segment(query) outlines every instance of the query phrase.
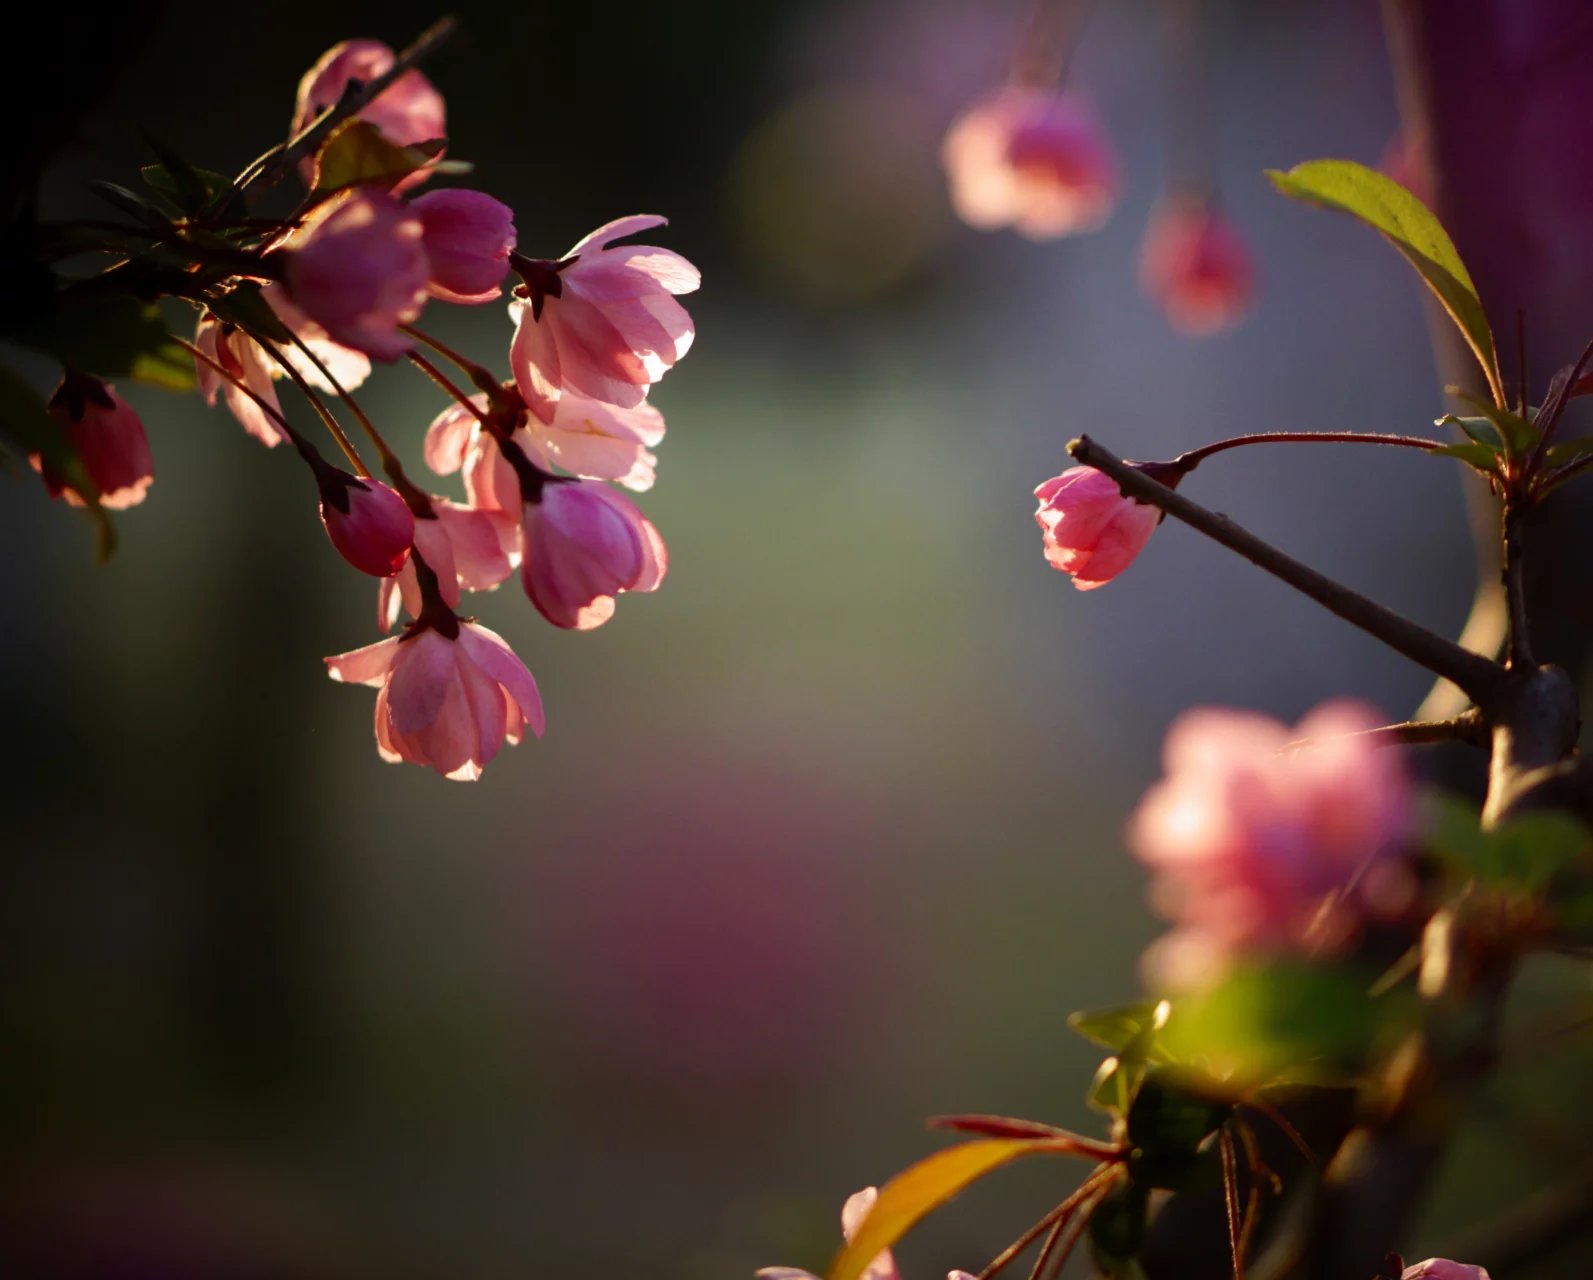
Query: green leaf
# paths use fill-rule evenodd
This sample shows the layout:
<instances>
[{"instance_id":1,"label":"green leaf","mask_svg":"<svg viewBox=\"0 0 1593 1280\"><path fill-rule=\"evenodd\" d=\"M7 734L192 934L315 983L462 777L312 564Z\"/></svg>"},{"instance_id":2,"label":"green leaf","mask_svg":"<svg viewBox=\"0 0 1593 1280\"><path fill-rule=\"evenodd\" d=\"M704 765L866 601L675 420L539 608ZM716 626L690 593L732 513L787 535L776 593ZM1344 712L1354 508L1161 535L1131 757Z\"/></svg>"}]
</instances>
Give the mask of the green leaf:
<instances>
[{"instance_id":1,"label":"green leaf","mask_svg":"<svg viewBox=\"0 0 1593 1280\"><path fill-rule=\"evenodd\" d=\"M191 358L171 337L158 308L127 295L112 295L90 303L58 307L17 339L51 354L67 367L108 379L130 377L180 391L193 387L195 379Z\"/></svg>"},{"instance_id":2,"label":"green leaf","mask_svg":"<svg viewBox=\"0 0 1593 1280\"><path fill-rule=\"evenodd\" d=\"M114 208L138 221L155 225L169 223L168 212L153 201L121 185L103 180L93 179L86 184L91 190Z\"/></svg>"},{"instance_id":3,"label":"green leaf","mask_svg":"<svg viewBox=\"0 0 1593 1280\"><path fill-rule=\"evenodd\" d=\"M1127 1116L1127 1136L1138 1150L1134 1164L1135 1178L1152 1187L1177 1190L1190 1188L1212 1172L1211 1162L1199 1152L1200 1144L1230 1116L1233 1104L1213 1099L1198 1077L1185 1075L1177 1069L1159 1068L1149 1071L1139 1086Z\"/></svg>"},{"instance_id":4,"label":"green leaf","mask_svg":"<svg viewBox=\"0 0 1593 1280\"><path fill-rule=\"evenodd\" d=\"M1496 473L1499 454L1498 449L1482 443L1445 444L1431 451L1438 455L1458 458L1488 476Z\"/></svg>"},{"instance_id":5,"label":"green leaf","mask_svg":"<svg viewBox=\"0 0 1593 1280\"><path fill-rule=\"evenodd\" d=\"M1108 1277L1127 1277L1140 1274L1136 1260L1144 1244L1149 1212L1149 1186L1134 1180L1116 1185L1096 1206L1090 1221L1090 1236L1093 1256L1098 1267Z\"/></svg>"},{"instance_id":6,"label":"green leaf","mask_svg":"<svg viewBox=\"0 0 1593 1280\"><path fill-rule=\"evenodd\" d=\"M1478 361L1498 402L1504 402L1503 389L1491 330L1475 286L1452 241L1433 213L1404 187L1372 169L1350 161L1326 159L1303 163L1286 172L1268 170L1269 177L1280 192L1293 198L1351 214L1379 231L1412 263L1461 332Z\"/></svg>"},{"instance_id":7,"label":"green leaf","mask_svg":"<svg viewBox=\"0 0 1593 1280\"><path fill-rule=\"evenodd\" d=\"M264 296L259 285L253 282L244 282L224 295L209 302L209 309L221 319L280 345L293 346L293 335L277 315Z\"/></svg>"},{"instance_id":8,"label":"green leaf","mask_svg":"<svg viewBox=\"0 0 1593 1280\"><path fill-rule=\"evenodd\" d=\"M187 214L198 214L221 193L231 188L232 180L225 175L209 170L194 168L185 164L175 169L171 163L145 165L141 169L142 178L150 188L174 201Z\"/></svg>"},{"instance_id":9,"label":"green leaf","mask_svg":"<svg viewBox=\"0 0 1593 1280\"><path fill-rule=\"evenodd\" d=\"M64 434L50 416L43 399L11 371L0 365L0 434L11 440L22 455L39 455L42 463L85 499L85 511L95 526L97 559L102 563L110 558L116 546L116 534L108 513L99 505L97 488Z\"/></svg>"},{"instance_id":10,"label":"green leaf","mask_svg":"<svg viewBox=\"0 0 1593 1280\"><path fill-rule=\"evenodd\" d=\"M1586 858L1593 849L1593 834L1583 823L1567 814L1547 812L1520 814L1490 831L1482 830L1476 808L1449 793L1431 792L1424 799L1430 848L1452 872L1484 884L1538 893L1543 891L1560 871Z\"/></svg>"},{"instance_id":11,"label":"green leaf","mask_svg":"<svg viewBox=\"0 0 1593 1280\"><path fill-rule=\"evenodd\" d=\"M1121 1053L1148 1029L1159 1030L1166 1022L1171 1008L1166 1001L1148 1001L1130 1005L1092 1011L1081 1011L1071 1014L1068 1019L1069 1026L1083 1037L1107 1049Z\"/></svg>"},{"instance_id":12,"label":"green leaf","mask_svg":"<svg viewBox=\"0 0 1593 1280\"><path fill-rule=\"evenodd\" d=\"M1549 466L1556 467L1578 460L1593 453L1593 437L1587 437L1551 446L1544 455Z\"/></svg>"},{"instance_id":13,"label":"green leaf","mask_svg":"<svg viewBox=\"0 0 1593 1280\"><path fill-rule=\"evenodd\" d=\"M312 194L321 198L356 185L377 184L390 187L409 175L431 163L441 144L426 143L419 146L400 146L388 141L374 125L356 118L339 125L323 143L316 157Z\"/></svg>"},{"instance_id":14,"label":"green leaf","mask_svg":"<svg viewBox=\"0 0 1593 1280\"><path fill-rule=\"evenodd\" d=\"M1448 386L1445 391L1476 409L1492 427L1499 437L1513 453L1524 456L1537 445L1538 432L1530 416L1525 417L1497 406L1456 386ZM1478 418L1455 418L1451 415L1439 421L1456 421L1471 435L1471 428L1465 424L1477 424Z\"/></svg>"},{"instance_id":15,"label":"green leaf","mask_svg":"<svg viewBox=\"0 0 1593 1280\"><path fill-rule=\"evenodd\" d=\"M1065 1150L1057 1142L1043 1139L985 1139L962 1144L936 1153L909 1167L884 1185L868 1215L831 1266L827 1280L858 1280L873 1258L896 1243L912 1226L983 1176L1023 1156Z\"/></svg>"}]
</instances>

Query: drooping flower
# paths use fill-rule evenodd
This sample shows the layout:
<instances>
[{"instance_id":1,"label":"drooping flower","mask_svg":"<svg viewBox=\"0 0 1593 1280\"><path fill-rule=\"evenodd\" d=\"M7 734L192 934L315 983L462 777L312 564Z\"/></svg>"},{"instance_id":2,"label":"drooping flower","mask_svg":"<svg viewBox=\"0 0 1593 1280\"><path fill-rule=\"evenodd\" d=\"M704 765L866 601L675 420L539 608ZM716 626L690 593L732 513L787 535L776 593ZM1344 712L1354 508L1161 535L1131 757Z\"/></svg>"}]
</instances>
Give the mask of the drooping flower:
<instances>
[{"instance_id":1,"label":"drooping flower","mask_svg":"<svg viewBox=\"0 0 1593 1280\"><path fill-rule=\"evenodd\" d=\"M393 488L369 477L359 478L324 463L317 469L321 518L331 543L353 567L373 576L385 578L397 573L408 559L416 532L414 516L402 497Z\"/></svg>"},{"instance_id":2,"label":"drooping flower","mask_svg":"<svg viewBox=\"0 0 1593 1280\"><path fill-rule=\"evenodd\" d=\"M396 56L388 45L372 39L345 40L325 52L303 77L298 87L292 131L297 134L320 113L337 102L350 82L368 83L393 68ZM401 146L442 139L446 136L445 101L420 70L410 69L357 113L357 117L374 124L388 141Z\"/></svg>"},{"instance_id":3,"label":"drooping flower","mask_svg":"<svg viewBox=\"0 0 1593 1280\"><path fill-rule=\"evenodd\" d=\"M516 289L510 312L517 325L510 353L511 368L520 391L537 416L549 420L553 403L566 392L626 408L640 406L648 391L691 347L695 330L691 318L673 296L698 289L701 273L677 253L647 245L610 246L615 241L667 223L665 218L637 214L614 221L587 235L560 261L516 259L514 264L525 282Z\"/></svg>"},{"instance_id":4,"label":"drooping flower","mask_svg":"<svg viewBox=\"0 0 1593 1280\"><path fill-rule=\"evenodd\" d=\"M125 509L142 502L153 479L152 458L144 426L135 411L108 385L85 375L69 373L55 389L48 404L49 415L56 421L96 489L98 504L109 509ZM84 496L38 454L30 454L29 461L41 475L52 498L64 499L71 506L86 506Z\"/></svg>"},{"instance_id":5,"label":"drooping flower","mask_svg":"<svg viewBox=\"0 0 1593 1280\"><path fill-rule=\"evenodd\" d=\"M1156 508L1123 495L1115 481L1095 468L1079 465L1039 485L1033 493L1040 503L1034 517L1043 532L1045 556L1055 569L1069 574L1078 590L1090 590L1104 585L1126 569L1147 543L1162 516ZM1173 468L1156 475L1164 483L1174 485L1178 477Z\"/></svg>"},{"instance_id":6,"label":"drooping flower","mask_svg":"<svg viewBox=\"0 0 1593 1280\"><path fill-rule=\"evenodd\" d=\"M1176 329L1195 336L1211 335L1234 325L1251 306L1255 290L1255 271L1250 251L1235 225L1200 200L1183 198L1171 200L1156 212L1142 247L1140 270L1142 288L1160 305Z\"/></svg>"},{"instance_id":7,"label":"drooping flower","mask_svg":"<svg viewBox=\"0 0 1593 1280\"><path fill-rule=\"evenodd\" d=\"M1091 108L1079 94L1023 85L1008 85L976 101L952 123L942 147L942 162L948 174L952 204L959 216L972 227L987 229L1010 225L1029 238L1043 240L1093 230L1105 222L1115 204L1119 182L1117 163L1109 143Z\"/></svg>"},{"instance_id":8,"label":"drooping flower","mask_svg":"<svg viewBox=\"0 0 1593 1280\"><path fill-rule=\"evenodd\" d=\"M429 767L452 780L476 780L504 742L520 743L527 725L538 738L544 732L544 714L537 686L529 671L500 636L479 624L453 620L448 634L432 625L416 624L406 634L325 659L332 680L376 686L375 731L379 754L387 762L407 761Z\"/></svg>"},{"instance_id":9,"label":"drooping flower","mask_svg":"<svg viewBox=\"0 0 1593 1280\"><path fill-rule=\"evenodd\" d=\"M651 592L660 585L667 569L667 550L657 530L628 498L598 481L582 480L566 482L550 481L543 486L539 499L526 501L523 506L521 574L526 593L544 618L565 629L590 630L609 620L615 609L615 596L622 591Z\"/></svg>"},{"instance_id":10,"label":"drooping flower","mask_svg":"<svg viewBox=\"0 0 1593 1280\"><path fill-rule=\"evenodd\" d=\"M437 578L443 600L450 608L459 606L462 590L478 591L491 590L507 578L517 562L519 535L517 520L504 511L479 509L434 496L430 497L431 516L417 516L414 521L413 546ZM422 595L412 559L393 576L383 580L378 590L378 620L384 632L397 622L401 607L417 618L422 611Z\"/></svg>"},{"instance_id":11,"label":"drooping flower","mask_svg":"<svg viewBox=\"0 0 1593 1280\"><path fill-rule=\"evenodd\" d=\"M413 345L398 327L417 319L427 296L431 269L423 242L424 230L420 217L402 201L384 192L359 188L320 207L287 247L276 251L286 258L285 282L293 303L335 341L381 360L395 360Z\"/></svg>"},{"instance_id":12,"label":"drooping flower","mask_svg":"<svg viewBox=\"0 0 1593 1280\"><path fill-rule=\"evenodd\" d=\"M478 191L452 189L429 192L410 201L410 208L419 216L423 229L423 242L430 267L429 291L433 297L456 303L483 303L498 297L516 237L512 210L492 197Z\"/></svg>"},{"instance_id":13,"label":"drooping flower","mask_svg":"<svg viewBox=\"0 0 1593 1280\"><path fill-rule=\"evenodd\" d=\"M1491 1280L1488 1271L1483 1267L1455 1262L1450 1260L1433 1258L1413 1265L1404 1270L1401 1280Z\"/></svg>"},{"instance_id":14,"label":"drooping flower","mask_svg":"<svg viewBox=\"0 0 1593 1280\"><path fill-rule=\"evenodd\" d=\"M1169 730L1164 749L1165 777L1149 790L1129 824L1129 847L1153 871L1152 900L1176 927L1146 958L1154 980L1169 987L1200 986L1242 956L1326 951L1343 942L1363 919L1404 906L1410 884L1402 856L1413 827L1411 787L1397 752L1376 746L1360 733L1380 723L1369 707L1341 700L1320 705L1294 729L1259 714L1202 708L1183 714ZM1306 744L1285 752L1285 745L1303 740Z\"/></svg>"},{"instance_id":15,"label":"drooping flower","mask_svg":"<svg viewBox=\"0 0 1593 1280\"><path fill-rule=\"evenodd\" d=\"M199 351L227 371L228 376L224 376L205 360L195 359L197 386L209 405L214 405L219 391L227 408L246 431L270 448L289 439L276 420L260 402L279 413L280 407L273 381L275 363L255 341L233 326L207 312L200 318L194 342Z\"/></svg>"},{"instance_id":16,"label":"drooping flower","mask_svg":"<svg viewBox=\"0 0 1593 1280\"><path fill-rule=\"evenodd\" d=\"M878 1197L877 1187L866 1187L848 1198L843 1208L842 1219L844 1238L850 1241L868 1215ZM861 1274L860 1280L901 1280L901 1275L890 1250L885 1250L875 1257ZM756 1274L757 1280L821 1280L810 1272L795 1268L777 1266L760 1269ZM975 1280L970 1273L960 1270L949 1271L947 1280Z\"/></svg>"}]
</instances>

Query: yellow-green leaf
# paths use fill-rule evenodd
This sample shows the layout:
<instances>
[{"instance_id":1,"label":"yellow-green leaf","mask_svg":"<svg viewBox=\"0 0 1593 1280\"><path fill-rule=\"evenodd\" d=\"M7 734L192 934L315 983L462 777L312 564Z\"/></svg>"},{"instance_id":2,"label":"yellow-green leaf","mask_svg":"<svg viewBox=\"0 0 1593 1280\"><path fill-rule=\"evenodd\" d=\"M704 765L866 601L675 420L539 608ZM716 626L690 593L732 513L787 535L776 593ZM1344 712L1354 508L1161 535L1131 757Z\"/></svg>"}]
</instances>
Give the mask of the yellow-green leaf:
<instances>
[{"instance_id":1,"label":"yellow-green leaf","mask_svg":"<svg viewBox=\"0 0 1593 1280\"><path fill-rule=\"evenodd\" d=\"M1328 159L1305 162L1286 172L1268 170L1268 176L1280 192L1296 199L1352 214L1383 234L1413 265L1460 330L1480 364L1498 403L1505 402L1491 330L1474 284L1449 235L1432 212L1404 187L1381 173L1354 162Z\"/></svg>"},{"instance_id":2,"label":"yellow-green leaf","mask_svg":"<svg viewBox=\"0 0 1593 1280\"><path fill-rule=\"evenodd\" d=\"M1021 1156L1068 1150L1066 1145L1050 1139L988 1139L966 1143L936 1153L911 1166L883 1186L871 1210L829 1270L828 1280L857 1280L877 1254L891 1247L917 1222L983 1176Z\"/></svg>"}]
</instances>

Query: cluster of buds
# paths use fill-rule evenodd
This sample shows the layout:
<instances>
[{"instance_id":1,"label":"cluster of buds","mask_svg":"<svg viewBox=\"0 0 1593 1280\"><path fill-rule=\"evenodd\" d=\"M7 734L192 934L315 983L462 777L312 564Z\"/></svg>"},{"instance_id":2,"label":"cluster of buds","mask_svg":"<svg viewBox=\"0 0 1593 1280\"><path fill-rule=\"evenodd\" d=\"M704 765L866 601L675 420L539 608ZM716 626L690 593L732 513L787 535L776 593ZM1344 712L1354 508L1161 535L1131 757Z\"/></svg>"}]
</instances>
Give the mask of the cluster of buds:
<instances>
[{"instance_id":1,"label":"cluster of buds","mask_svg":"<svg viewBox=\"0 0 1593 1280\"><path fill-rule=\"evenodd\" d=\"M446 155L445 99L415 65L447 23L401 55L374 39L346 40L323 55L300 80L290 138L229 183L168 155L145 173L160 197L145 203L166 220L124 233L149 242L142 257L117 242L90 244L92 251L117 252L139 298L180 297L199 311L193 341L159 335L191 355L197 389L267 448L289 443L310 468L327 537L348 565L378 580L378 625L399 634L325 660L332 679L376 686L375 736L382 759L423 764L452 779L474 780L503 744L543 730L542 700L528 669L501 637L459 612L464 592L491 591L518 570L530 602L554 626L587 631L611 618L618 594L655 590L668 561L660 534L623 491L650 488L665 422L647 393L691 346L695 327L675 296L698 288L697 269L668 249L620 242L665 224L663 217L629 216L600 227L555 260L521 254L512 209L481 190L421 187L469 168ZM95 508L126 508L144 499L154 473L142 422L106 381L70 366L47 409L60 435L31 455L53 494ZM393 449L353 396L377 365L405 361L450 399L425 436L425 461L440 475L462 472L464 500L432 493L409 478ZM508 377L495 374L416 327L428 304L480 305L501 299L510 275ZM343 454L344 466L329 462L284 412L277 383L294 383ZM296 172L309 190L289 215L254 217L258 197ZM379 465L372 474L341 416L356 421Z\"/></svg>"}]
</instances>

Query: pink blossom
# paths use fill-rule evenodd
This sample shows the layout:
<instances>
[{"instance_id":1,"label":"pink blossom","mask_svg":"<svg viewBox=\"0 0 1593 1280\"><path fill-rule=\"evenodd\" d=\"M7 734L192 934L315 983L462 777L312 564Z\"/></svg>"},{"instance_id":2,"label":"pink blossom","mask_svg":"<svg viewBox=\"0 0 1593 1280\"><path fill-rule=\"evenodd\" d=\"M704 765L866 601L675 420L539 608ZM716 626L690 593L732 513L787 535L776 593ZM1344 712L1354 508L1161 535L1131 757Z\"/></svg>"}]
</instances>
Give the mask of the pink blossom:
<instances>
[{"instance_id":1,"label":"pink blossom","mask_svg":"<svg viewBox=\"0 0 1593 1280\"><path fill-rule=\"evenodd\" d=\"M1077 94L1021 85L1008 85L975 102L952 123L942 147L942 161L949 177L952 205L967 224L983 230L1010 225L1031 239L1049 239L1094 229L1105 222L1116 200L1118 182L1117 163L1107 139L1085 100Z\"/></svg>"},{"instance_id":2,"label":"pink blossom","mask_svg":"<svg viewBox=\"0 0 1593 1280\"><path fill-rule=\"evenodd\" d=\"M1072 576L1075 587L1086 591L1104 585L1126 569L1147 543L1162 516L1156 508L1124 496L1114 480L1094 468L1079 465L1039 485L1033 493L1040 503L1034 517L1042 530L1046 557L1053 567ZM1163 479L1163 483L1175 483L1174 476Z\"/></svg>"},{"instance_id":3,"label":"pink blossom","mask_svg":"<svg viewBox=\"0 0 1593 1280\"><path fill-rule=\"evenodd\" d=\"M319 390L335 394L339 387L345 391L357 389L368 377L372 368L370 358L362 352L333 341L324 329L295 306L281 284L271 283L262 288L262 295L285 326L292 331L309 350L308 354L295 343L283 344L280 349L287 362L312 386ZM272 378L288 377L286 370L267 356Z\"/></svg>"},{"instance_id":4,"label":"pink blossom","mask_svg":"<svg viewBox=\"0 0 1593 1280\"><path fill-rule=\"evenodd\" d=\"M1142 288L1161 306L1176 329L1198 336L1211 335L1235 324L1251 306L1255 289L1255 271L1249 249L1235 225L1199 200L1177 199L1162 206L1153 219L1142 248L1140 267Z\"/></svg>"},{"instance_id":5,"label":"pink blossom","mask_svg":"<svg viewBox=\"0 0 1593 1280\"><path fill-rule=\"evenodd\" d=\"M153 479L153 466L145 429L137 413L109 386L85 375L68 374L56 388L47 407L96 489L98 505L110 509L123 510L142 502ZM71 506L86 506L85 498L37 454L30 454L29 461L42 476L52 498L63 498Z\"/></svg>"},{"instance_id":6,"label":"pink blossom","mask_svg":"<svg viewBox=\"0 0 1593 1280\"><path fill-rule=\"evenodd\" d=\"M673 296L695 290L701 281L698 270L674 252L650 246L609 247L613 241L665 224L661 216L635 215L606 224L583 239L560 261L515 260L525 283L516 289L510 312L518 323L510 351L511 369L521 392L538 417L548 420L552 404L565 392L626 408L640 406L648 390L689 350L695 334L693 321Z\"/></svg>"},{"instance_id":7,"label":"pink blossom","mask_svg":"<svg viewBox=\"0 0 1593 1280\"><path fill-rule=\"evenodd\" d=\"M1434 1258L1413 1265L1405 1269L1400 1280L1490 1280L1488 1271L1483 1267Z\"/></svg>"},{"instance_id":8,"label":"pink blossom","mask_svg":"<svg viewBox=\"0 0 1593 1280\"><path fill-rule=\"evenodd\" d=\"M877 1201L878 1193L876 1187L866 1187L849 1198L843 1207L842 1218L844 1238L850 1242ZM890 1250L885 1250L875 1257L861 1274L860 1280L901 1280L901 1275ZM809 1272L791 1267L771 1267L760 1269L756 1274L757 1280L821 1280ZM970 1273L960 1270L948 1272L948 1280L976 1280Z\"/></svg>"},{"instance_id":9,"label":"pink blossom","mask_svg":"<svg viewBox=\"0 0 1593 1280\"><path fill-rule=\"evenodd\" d=\"M542 615L559 627L589 631L607 621L614 613L616 595L622 591L651 592L660 585L667 569L667 551L658 531L629 499L599 481L547 482L538 499L523 503L521 574L526 593Z\"/></svg>"},{"instance_id":10,"label":"pink blossom","mask_svg":"<svg viewBox=\"0 0 1593 1280\"><path fill-rule=\"evenodd\" d=\"M461 590L480 591L493 589L508 577L518 560L518 520L503 511L478 509L433 496L430 516L417 516L414 521L413 547L436 576L444 603L453 608L460 604ZM383 631L389 630L397 621L401 605L413 618L421 614L422 596L412 558L394 576L384 579L379 589L378 618Z\"/></svg>"},{"instance_id":11,"label":"pink blossom","mask_svg":"<svg viewBox=\"0 0 1593 1280\"><path fill-rule=\"evenodd\" d=\"M383 579L397 573L408 559L416 531L416 520L402 497L392 488L369 477L361 479L324 464L317 475L321 494L320 515L329 538L342 557L360 571Z\"/></svg>"},{"instance_id":12,"label":"pink blossom","mask_svg":"<svg viewBox=\"0 0 1593 1280\"><path fill-rule=\"evenodd\" d=\"M538 738L544 732L544 714L537 687L529 671L500 636L479 624L453 621L450 636L433 626L417 625L403 635L325 659L332 680L376 686L375 730L379 754L389 763L403 760L430 767L452 780L476 780L505 740L518 744L527 724Z\"/></svg>"},{"instance_id":13,"label":"pink blossom","mask_svg":"<svg viewBox=\"0 0 1593 1280\"><path fill-rule=\"evenodd\" d=\"M456 303L482 303L498 297L516 237L512 210L490 196L476 191L452 189L429 192L410 201L410 208L420 217L423 228L423 242L430 266L429 291L433 297Z\"/></svg>"},{"instance_id":14,"label":"pink blossom","mask_svg":"<svg viewBox=\"0 0 1593 1280\"><path fill-rule=\"evenodd\" d=\"M391 69L396 61L391 47L372 39L352 39L333 46L303 76L298 87L292 131L297 134L317 116L340 99L350 81L368 83ZM446 136L445 104L442 97L420 71L411 69L399 76L394 83L359 111L357 117L374 124L387 140L401 146L441 139Z\"/></svg>"},{"instance_id":15,"label":"pink blossom","mask_svg":"<svg viewBox=\"0 0 1593 1280\"><path fill-rule=\"evenodd\" d=\"M358 189L322 205L288 247L277 251L286 257L286 284L293 303L337 342L382 360L397 359L413 345L398 327L417 319L427 296L430 268L423 241L422 219L400 200L380 191Z\"/></svg>"},{"instance_id":16,"label":"pink blossom","mask_svg":"<svg viewBox=\"0 0 1593 1280\"><path fill-rule=\"evenodd\" d=\"M251 337L208 312L200 318L194 344L202 354L228 372L226 378L204 359L195 361L198 389L209 404L214 405L219 391L227 408L246 431L270 448L289 439L271 413L261 406L260 400L272 410L281 412L273 381L274 361Z\"/></svg>"},{"instance_id":17,"label":"pink blossom","mask_svg":"<svg viewBox=\"0 0 1593 1280\"><path fill-rule=\"evenodd\" d=\"M1355 735L1380 723L1370 708L1343 701L1322 704L1293 729L1258 714L1198 708L1175 721L1164 744L1165 777L1149 790L1129 825L1129 846L1153 870L1152 900L1177 926L1146 959L1155 979L1169 986L1199 986L1241 955L1323 951L1347 939L1361 919L1403 907L1410 886L1401 854L1413 828L1411 787L1398 754ZM1310 744L1284 752L1286 744L1302 740Z\"/></svg>"}]
</instances>

